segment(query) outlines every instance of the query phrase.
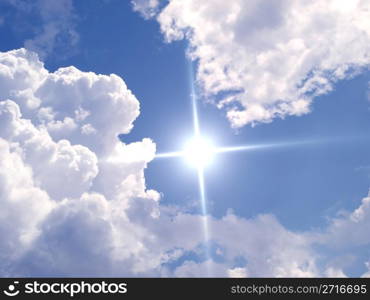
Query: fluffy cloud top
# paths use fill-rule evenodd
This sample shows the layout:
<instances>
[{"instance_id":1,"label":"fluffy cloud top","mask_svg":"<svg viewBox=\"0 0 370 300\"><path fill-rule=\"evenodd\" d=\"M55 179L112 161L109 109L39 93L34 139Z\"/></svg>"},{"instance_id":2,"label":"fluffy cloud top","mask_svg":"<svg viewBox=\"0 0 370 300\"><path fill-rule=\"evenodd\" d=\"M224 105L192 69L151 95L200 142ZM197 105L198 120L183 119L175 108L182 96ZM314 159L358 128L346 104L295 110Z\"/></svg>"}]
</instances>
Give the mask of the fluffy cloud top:
<instances>
[{"instance_id":1,"label":"fluffy cloud top","mask_svg":"<svg viewBox=\"0 0 370 300\"><path fill-rule=\"evenodd\" d=\"M76 145L72 146L68 140L61 140L55 143L45 129L38 129L28 120L22 119L19 107L16 103L10 100L0 102L0 125L2 129L0 133L0 137L7 140L21 156L24 162L32 166L33 176L40 186L50 194L53 198L58 199L71 196L79 196L84 191L89 189L92 181L96 176L98 172L97 161L96 155L87 148L80 145ZM63 189L60 188L64 185Z\"/></svg>"},{"instance_id":2,"label":"fluffy cloud top","mask_svg":"<svg viewBox=\"0 0 370 300\"><path fill-rule=\"evenodd\" d=\"M99 154L109 151L116 142L118 134L129 132L132 127L132 123L139 114L139 103L126 86L122 79L113 74L109 76L82 72L73 67L62 68L53 73L48 73L34 53L22 49L5 53L0 56L0 99L11 99L17 102L23 115L34 124L49 133L51 137L58 141L65 139L88 147Z\"/></svg>"},{"instance_id":3,"label":"fluffy cloud top","mask_svg":"<svg viewBox=\"0 0 370 300\"><path fill-rule=\"evenodd\" d=\"M370 61L370 3L365 0L344 1L332 0L323 2L319 0L309 1L280 0L272 2L268 0L254 0L250 1L238 0L230 2L219 0L202 1L190 0L171 0L156 17L167 42L185 38L189 40L191 57L198 62L197 79L205 94L215 101L219 108L226 108L228 118L234 127L261 122L271 122L274 118L292 115L301 115L309 112L311 103L314 97L332 90L334 82L351 76L363 68L368 68ZM151 1L135 1L135 7L147 15L148 6L153 12L155 3Z\"/></svg>"}]
</instances>

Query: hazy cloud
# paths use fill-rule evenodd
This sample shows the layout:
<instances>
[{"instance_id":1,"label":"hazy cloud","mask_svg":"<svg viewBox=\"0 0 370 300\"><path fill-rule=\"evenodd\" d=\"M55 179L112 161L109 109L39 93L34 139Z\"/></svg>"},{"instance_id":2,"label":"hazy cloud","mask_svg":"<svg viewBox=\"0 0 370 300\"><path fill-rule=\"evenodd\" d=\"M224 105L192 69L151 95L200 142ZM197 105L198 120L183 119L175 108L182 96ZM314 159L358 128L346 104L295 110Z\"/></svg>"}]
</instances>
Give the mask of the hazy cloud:
<instances>
[{"instance_id":1,"label":"hazy cloud","mask_svg":"<svg viewBox=\"0 0 370 300\"><path fill-rule=\"evenodd\" d=\"M79 35L76 30L77 16L74 11L73 0L61 0L57 1L39 0L32 1L12 0L4 0L2 5L7 5L15 9L15 14L7 16L0 16L0 23L4 23L8 20L15 19L22 20L22 26L16 30L29 32L31 37L24 41L24 47L30 50L37 52L40 57L44 58L52 54L58 53L58 57L65 57L70 55L75 49L79 40ZM27 19L37 20L37 23L31 22Z\"/></svg>"}]
</instances>

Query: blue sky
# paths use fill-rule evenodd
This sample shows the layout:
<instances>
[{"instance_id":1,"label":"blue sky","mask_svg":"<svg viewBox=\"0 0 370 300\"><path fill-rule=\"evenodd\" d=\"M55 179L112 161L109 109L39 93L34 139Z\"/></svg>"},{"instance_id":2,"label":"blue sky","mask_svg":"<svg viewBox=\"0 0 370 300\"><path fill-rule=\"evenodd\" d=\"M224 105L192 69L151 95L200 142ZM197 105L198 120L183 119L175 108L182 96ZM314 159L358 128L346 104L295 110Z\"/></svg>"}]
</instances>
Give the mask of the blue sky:
<instances>
[{"instance_id":1,"label":"blue sky","mask_svg":"<svg viewBox=\"0 0 370 300\"><path fill-rule=\"evenodd\" d=\"M56 221L69 213L58 211L60 204L38 176L32 162L25 160L36 175L33 185L49 194L52 208L34 225L40 232L9 267L1 265L4 274L47 275L84 275L175 276L237 276L360 276L367 273L366 263L370 260L369 240L350 242L343 246L341 235L356 228L354 224L339 226L343 232L334 231L336 222L345 224L355 210L362 207L365 217L356 223L367 232L370 215L363 202L369 190L370 148L369 86L370 78L369 61L359 61L357 57L368 57L369 53L360 42L352 47L353 55L337 55L348 41L344 38L331 48L333 53L325 55L325 43L316 45L324 49L297 69L292 77L282 78L272 65L238 67L234 64L223 65L222 55L231 55L233 47L243 53L234 59L247 58L244 54L266 53L254 33L258 31L273 43L278 43L264 28L278 28L280 20L260 27L247 13L241 15L234 33L236 37L251 36L250 49L242 41L228 50L220 36L202 40L201 24L205 20L217 26L217 11L222 5L217 1L202 8L205 12L215 9L214 14L194 14L192 33L183 39L170 37L170 29L187 32L180 23L169 26L164 16L188 22L187 15L174 8L178 1L169 1L158 8L152 7L156 13L149 16L146 2L112 1L66 1L58 8L41 0L32 6L29 1L1 1L0 51L4 53L24 47L37 53L50 74L63 67L73 66L81 71L108 75L113 73L121 77L140 103L140 115L123 123L133 124L131 131L119 136L124 144L140 143L140 147L148 147L141 139L149 137L159 153L181 150L185 141L193 135L191 97L192 85L196 87L201 130L221 146L247 145L277 143L310 142L266 149L220 154L205 171L206 191L209 213L221 228L230 228L222 221L228 214L236 217L241 236L249 235L250 225L262 230L255 239L265 240L261 247L272 247L260 257L251 250L236 250L219 236L209 244L227 253L223 259L205 256L199 248L203 241L190 246L184 241L175 241L155 257L146 254L148 261L159 261L143 268L141 261L120 259L125 272L110 269L86 267L87 261L75 268L60 267L56 261L53 269L39 267L45 262L42 253L53 241L65 245L60 249L52 249L49 260L61 255L68 257L70 251L90 252L92 240L83 241L75 250L67 234L59 234L66 226L61 220L57 231L42 233L53 215ZM146 159L138 157L121 167L146 180L137 187L123 187L121 193L131 194L121 202L135 210L125 213L132 222L127 227L137 225L144 233L135 236L152 254L151 245L143 236L155 236L158 241L177 234L196 241L186 232L187 228L166 223L167 218L179 218L183 215L191 219L200 216L199 193L196 171L179 158L163 159ZM276 101L272 99L275 95L262 96L257 87L274 92L276 82L295 86L295 80L307 80L316 70L321 78L329 79L329 90L315 84L311 94L298 88L281 92L276 88ZM309 110L296 111L290 108L271 117L243 116L256 103L268 112L281 108L280 103L299 103L298 94L311 103ZM258 264L275 258L274 250L287 254L297 248L297 265L311 265L298 270L290 270L289 263L279 260L274 266L262 266L258 272ZM282 250L269 239L269 227L273 233L275 225L294 236L295 241ZM111 191L101 191L99 178L69 197L80 198L83 192L99 192L110 203L117 200L109 199ZM225 50L215 60L214 72L199 73L200 68L209 66L207 52L202 52L205 46ZM222 109L215 107L221 96L236 87L247 90ZM146 232L152 221L141 215L152 209L163 210L157 229L150 233ZM101 230L99 217L84 227L73 217L82 234L94 236L95 230ZM228 83L234 88L215 89L226 81L211 77L226 66L230 70ZM47 126L54 143L64 138L78 145L79 138L62 132L56 133ZM88 147L97 156L99 171L107 154L81 141L81 145ZM283 1L275 8L260 8L277 19L282 18L278 12L288 5ZM296 54L276 54L276 60L282 61L281 68L289 70L289 59ZM85 259L97 257L114 265L114 254L103 251ZM24 108L24 118L29 118L38 130L45 125L34 115ZM147 190L155 190L160 196L159 207L136 199L155 199ZM235 107L241 112L241 120L226 117ZM166 261L162 256L176 250L182 253ZM344 76L332 74L343 66L350 66ZM46 34L50 23L58 29L54 36ZM359 0L357 12L352 8L347 14L361 13L364 4ZM308 15L314 36L317 20ZM270 76L267 83L260 78L261 71ZM204 262L211 264L211 274L206 274ZM9 249L0 249L0 256L7 257ZM44 94L36 90L34 94L44 102ZM103 121L109 124L114 108ZM191 60L188 49L198 49ZM272 216L274 221L264 221L263 215ZM116 251L126 252L124 242ZM343 27L352 33L351 25L344 23ZM74 212L82 217L86 208ZM328 23L328 29L343 31ZM16 98L7 97L23 108ZM243 78L235 81L232 72ZM370 40L370 30L362 34ZM8 143L16 141L1 135ZM253 29L241 33L243 26ZM337 16L328 8L331 18ZM92 89L91 96L100 93ZM100 114L92 108L90 114ZM82 101L89 101L89 93ZM244 243L255 243L252 238ZM45 33L45 39L37 39ZM315 235L323 235L313 241ZM105 131L100 136L105 140ZM286 271L276 273L279 268Z\"/></svg>"}]
</instances>

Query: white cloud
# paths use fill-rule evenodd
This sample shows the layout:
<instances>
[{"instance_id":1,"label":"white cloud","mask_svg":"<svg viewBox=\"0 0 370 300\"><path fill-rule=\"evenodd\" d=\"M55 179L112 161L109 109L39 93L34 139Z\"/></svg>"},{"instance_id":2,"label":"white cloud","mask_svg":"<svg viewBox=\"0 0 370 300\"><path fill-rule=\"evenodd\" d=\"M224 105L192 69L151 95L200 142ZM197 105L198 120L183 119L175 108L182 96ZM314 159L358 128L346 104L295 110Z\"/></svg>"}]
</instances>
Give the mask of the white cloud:
<instances>
[{"instance_id":1,"label":"white cloud","mask_svg":"<svg viewBox=\"0 0 370 300\"><path fill-rule=\"evenodd\" d=\"M12 99L19 104L23 115L31 120L33 124L43 128L56 140L67 139L73 143L81 144L100 154L110 149L116 143L118 133L128 133L132 127L132 123L139 114L139 102L127 87L122 79L113 74L109 76L92 73L82 72L73 67L61 68L53 73L48 73L34 53L21 49L0 54L0 98L5 99ZM99 134L95 131L99 129Z\"/></svg>"},{"instance_id":2,"label":"white cloud","mask_svg":"<svg viewBox=\"0 0 370 300\"><path fill-rule=\"evenodd\" d=\"M51 135L57 140L65 138L75 143L80 143L99 153L107 151L113 146L117 139L117 135L121 133L127 133L131 130L133 120L135 120L139 113L139 103L131 92L126 86L122 79L112 73L110 76L82 72L73 67L59 69L54 73L48 76L35 93L36 97L42 99L42 107L47 108L48 112L46 118L42 115L34 116L36 122L47 127ZM95 113L91 113L94 109Z\"/></svg>"},{"instance_id":3,"label":"white cloud","mask_svg":"<svg viewBox=\"0 0 370 300\"><path fill-rule=\"evenodd\" d=\"M59 274L66 275L89 276L93 274L99 276L107 276L127 274L133 274L142 270L147 271L154 267L150 261L145 262L145 258L151 258L151 253L144 243L145 239L145 231L131 223L125 215L124 208L119 201L110 201L100 194L83 194L80 199L66 199L55 208L42 225L42 235L35 241L34 246L23 258L19 267L24 273L33 272L30 274L52 275ZM23 262L32 262L32 269Z\"/></svg>"},{"instance_id":4,"label":"white cloud","mask_svg":"<svg viewBox=\"0 0 370 300\"><path fill-rule=\"evenodd\" d=\"M22 119L19 107L16 103L10 100L0 102L0 125L2 129L0 133L0 137L5 139L11 144L19 146L18 154L20 154L24 162L32 166L33 177L38 184L54 199L61 199L65 197L77 197L90 187L98 172L97 161L95 154L85 147L80 145L76 145L72 146L68 140L61 140L57 143L52 140L46 130L42 129L38 129L28 120Z\"/></svg>"},{"instance_id":5,"label":"white cloud","mask_svg":"<svg viewBox=\"0 0 370 300\"><path fill-rule=\"evenodd\" d=\"M2 241L0 245L0 271L6 275L3 270L7 264L11 265L15 261L30 247L32 241L39 234L38 225L47 215L55 204L50 200L48 194L36 185L33 178L32 169L24 163L21 157L18 153L20 150L17 145L11 145L5 140L0 137L0 201L1 205L0 216L0 236Z\"/></svg>"},{"instance_id":6,"label":"white cloud","mask_svg":"<svg viewBox=\"0 0 370 300\"><path fill-rule=\"evenodd\" d=\"M47 71L34 53L21 49L0 54L0 107L1 169L0 200L3 208L0 220L0 234L6 241L0 249L2 261L13 259L11 263L0 266L3 273L14 274L20 272L24 274L61 274L70 268L71 274L86 274L90 272L122 270L119 262L126 259L131 266L127 273L140 269L139 265L147 250L141 244L145 230L130 223L125 212L136 201L148 202L146 212L151 218L156 216L155 205L159 199L158 192L146 190L144 175L146 164L154 157L155 144L149 139L126 145L118 141L118 134L129 132L135 119L139 113L139 103L126 86L122 79L115 75L108 76L82 72L72 67L60 69L53 73ZM98 259L94 270L88 267L92 265L89 259ZM86 126L96 130L86 135ZM96 248L100 237L102 248ZM74 250L85 256L76 257ZM136 256L140 262L135 263L135 259L127 259Z\"/></svg>"},{"instance_id":7,"label":"white cloud","mask_svg":"<svg viewBox=\"0 0 370 300\"><path fill-rule=\"evenodd\" d=\"M276 1L249 1L237 0L230 2L219 0L202 1L190 0L170 0L168 4L156 16L167 41L187 38L191 45L190 56L198 62L197 79L205 95L215 102L219 108L226 108L228 117L233 127L239 127L260 122L271 122L274 118L292 115L298 116L309 112L311 103L315 96L332 91L334 82L349 77L370 64L370 11L369 2L365 0L344 1L331 0L323 2L319 0L305 1L282 0ZM140 4L145 14L149 1Z\"/></svg>"},{"instance_id":8,"label":"white cloud","mask_svg":"<svg viewBox=\"0 0 370 300\"><path fill-rule=\"evenodd\" d=\"M3 99L12 98L16 97L22 103L22 107L26 110L38 107L39 103L39 100L34 98L33 91L37 89L39 85L47 75L47 71L43 68L43 64L39 60L35 53L23 50L17 50L1 53L0 60L0 98Z\"/></svg>"}]
</instances>

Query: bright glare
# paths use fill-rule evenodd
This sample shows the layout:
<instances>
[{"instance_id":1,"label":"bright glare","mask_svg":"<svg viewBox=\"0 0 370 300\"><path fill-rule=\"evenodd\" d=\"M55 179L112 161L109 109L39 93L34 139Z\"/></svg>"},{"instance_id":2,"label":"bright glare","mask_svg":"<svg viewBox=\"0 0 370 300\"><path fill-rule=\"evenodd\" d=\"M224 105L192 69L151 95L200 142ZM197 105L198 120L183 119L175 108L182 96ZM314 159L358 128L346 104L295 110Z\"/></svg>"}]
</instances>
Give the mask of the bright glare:
<instances>
[{"instance_id":1,"label":"bright glare","mask_svg":"<svg viewBox=\"0 0 370 300\"><path fill-rule=\"evenodd\" d=\"M186 159L189 164L197 168L202 168L208 165L212 162L215 151L210 141L201 137L196 137L189 142L186 146L184 153Z\"/></svg>"}]
</instances>

